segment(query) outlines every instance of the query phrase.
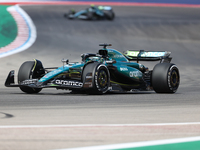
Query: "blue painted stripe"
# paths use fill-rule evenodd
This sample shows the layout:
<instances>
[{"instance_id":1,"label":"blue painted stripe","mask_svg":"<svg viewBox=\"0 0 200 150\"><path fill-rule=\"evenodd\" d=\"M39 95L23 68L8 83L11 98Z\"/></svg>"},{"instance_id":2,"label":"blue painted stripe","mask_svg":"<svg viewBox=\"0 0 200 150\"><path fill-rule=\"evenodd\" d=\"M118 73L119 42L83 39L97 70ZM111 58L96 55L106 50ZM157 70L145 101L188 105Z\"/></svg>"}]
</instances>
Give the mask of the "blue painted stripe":
<instances>
[{"instance_id":1,"label":"blue painted stripe","mask_svg":"<svg viewBox=\"0 0 200 150\"><path fill-rule=\"evenodd\" d=\"M200 0L39 0L42 1L69 1L76 2L80 1L84 2L82 1L87 2L126 2L141 3L154 3L169 4L200 4Z\"/></svg>"}]
</instances>

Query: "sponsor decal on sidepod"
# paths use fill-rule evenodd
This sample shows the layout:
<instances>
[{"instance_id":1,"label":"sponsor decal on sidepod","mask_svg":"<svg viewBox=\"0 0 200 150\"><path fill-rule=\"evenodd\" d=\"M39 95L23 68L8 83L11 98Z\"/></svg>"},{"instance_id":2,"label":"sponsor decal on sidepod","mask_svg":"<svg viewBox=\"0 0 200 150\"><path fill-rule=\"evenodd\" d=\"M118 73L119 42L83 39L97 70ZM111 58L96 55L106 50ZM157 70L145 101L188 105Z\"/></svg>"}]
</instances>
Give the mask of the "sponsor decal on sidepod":
<instances>
[{"instance_id":1,"label":"sponsor decal on sidepod","mask_svg":"<svg viewBox=\"0 0 200 150\"><path fill-rule=\"evenodd\" d=\"M59 85L72 86L78 87L82 87L83 85L83 83L76 81L62 80L56 80L55 83Z\"/></svg>"}]
</instances>

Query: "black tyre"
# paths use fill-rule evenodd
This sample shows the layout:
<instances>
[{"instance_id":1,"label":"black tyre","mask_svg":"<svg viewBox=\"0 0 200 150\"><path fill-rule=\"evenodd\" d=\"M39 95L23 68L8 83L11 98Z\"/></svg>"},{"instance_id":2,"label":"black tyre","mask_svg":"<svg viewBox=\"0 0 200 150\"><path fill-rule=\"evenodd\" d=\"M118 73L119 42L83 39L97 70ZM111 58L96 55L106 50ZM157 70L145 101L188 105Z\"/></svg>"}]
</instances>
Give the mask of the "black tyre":
<instances>
[{"instance_id":1,"label":"black tyre","mask_svg":"<svg viewBox=\"0 0 200 150\"><path fill-rule=\"evenodd\" d=\"M87 12L86 17L87 15L87 20L95 20L94 13L92 12Z\"/></svg>"},{"instance_id":2,"label":"black tyre","mask_svg":"<svg viewBox=\"0 0 200 150\"><path fill-rule=\"evenodd\" d=\"M179 70L175 64L167 63L160 63L155 66L152 73L152 83L153 89L154 89L156 93L175 93L177 90L179 86L180 80Z\"/></svg>"},{"instance_id":3,"label":"black tyre","mask_svg":"<svg viewBox=\"0 0 200 150\"><path fill-rule=\"evenodd\" d=\"M37 67L41 67L41 64L37 64L37 66L35 61L26 61L28 62L24 62L21 66L18 72L18 83L19 83L25 80L29 79L33 79L39 77L39 74L37 73L39 70L39 73L43 73L45 71L43 70L41 70ZM24 87L20 87L20 88L23 92L31 94L35 93L39 93L42 89L40 88L36 88ZM43 69L43 67L41 68Z\"/></svg>"},{"instance_id":4,"label":"black tyre","mask_svg":"<svg viewBox=\"0 0 200 150\"><path fill-rule=\"evenodd\" d=\"M115 17L115 15L113 11L109 11L105 13L106 18L109 20L113 20Z\"/></svg>"},{"instance_id":5,"label":"black tyre","mask_svg":"<svg viewBox=\"0 0 200 150\"><path fill-rule=\"evenodd\" d=\"M65 17L69 19L74 19L74 14L77 12L74 10L70 10L69 12L64 14L64 18Z\"/></svg>"},{"instance_id":6,"label":"black tyre","mask_svg":"<svg viewBox=\"0 0 200 150\"><path fill-rule=\"evenodd\" d=\"M87 89L86 92L89 94L102 94L106 93L109 89L110 83L110 76L109 71L105 65L103 64L101 64L97 62L92 62L94 63L90 63L85 66L83 72L82 77L83 83L85 83L86 77L88 74L92 75L91 80L92 78L92 87Z\"/></svg>"}]
</instances>

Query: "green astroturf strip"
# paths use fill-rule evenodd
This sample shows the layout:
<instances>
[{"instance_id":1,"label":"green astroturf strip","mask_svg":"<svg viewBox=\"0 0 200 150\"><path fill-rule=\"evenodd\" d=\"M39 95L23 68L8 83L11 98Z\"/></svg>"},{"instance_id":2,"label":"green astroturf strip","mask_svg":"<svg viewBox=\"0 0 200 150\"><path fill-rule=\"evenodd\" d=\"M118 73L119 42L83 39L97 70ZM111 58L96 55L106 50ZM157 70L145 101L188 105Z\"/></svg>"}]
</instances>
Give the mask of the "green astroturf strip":
<instances>
[{"instance_id":1,"label":"green astroturf strip","mask_svg":"<svg viewBox=\"0 0 200 150\"><path fill-rule=\"evenodd\" d=\"M16 38L17 34L17 26L15 21L9 12L5 9L10 6L4 5L0 5L0 48L5 46L11 43Z\"/></svg>"},{"instance_id":2,"label":"green astroturf strip","mask_svg":"<svg viewBox=\"0 0 200 150\"><path fill-rule=\"evenodd\" d=\"M130 148L114 149L117 150L200 150L200 141L196 141L192 142L186 142L180 143L166 144L160 145L148 146L140 147Z\"/></svg>"}]
</instances>

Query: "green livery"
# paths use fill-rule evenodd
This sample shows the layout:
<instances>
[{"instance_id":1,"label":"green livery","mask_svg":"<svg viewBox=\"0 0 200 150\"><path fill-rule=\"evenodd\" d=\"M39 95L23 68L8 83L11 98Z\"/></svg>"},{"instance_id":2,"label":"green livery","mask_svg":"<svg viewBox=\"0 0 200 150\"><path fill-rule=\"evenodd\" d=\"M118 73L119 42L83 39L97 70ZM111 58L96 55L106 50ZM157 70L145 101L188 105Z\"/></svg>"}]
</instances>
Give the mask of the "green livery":
<instances>
[{"instance_id":1,"label":"green livery","mask_svg":"<svg viewBox=\"0 0 200 150\"><path fill-rule=\"evenodd\" d=\"M114 49L108 49L107 46L111 46L111 44L99 44L104 47L100 49L97 54L85 53L81 55L82 60L81 62L71 63L67 59L63 60L63 66L59 67L44 68L41 61L37 60L25 62L22 64L18 72L18 84L14 84L14 70L10 71L10 72L4 86L11 87L19 87L23 92L28 93L36 93L40 92L44 88L48 88L65 89L70 90L75 93L102 94L109 92L126 92L136 90L153 90L158 93L174 93L177 91L180 81L180 77L178 67L174 64L170 63L171 59L170 57L170 52L158 51L129 50L123 53ZM156 61L157 59L161 63L156 64L153 70L150 70L145 66L139 63L139 61Z\"/></svg>"}]
</instances>

